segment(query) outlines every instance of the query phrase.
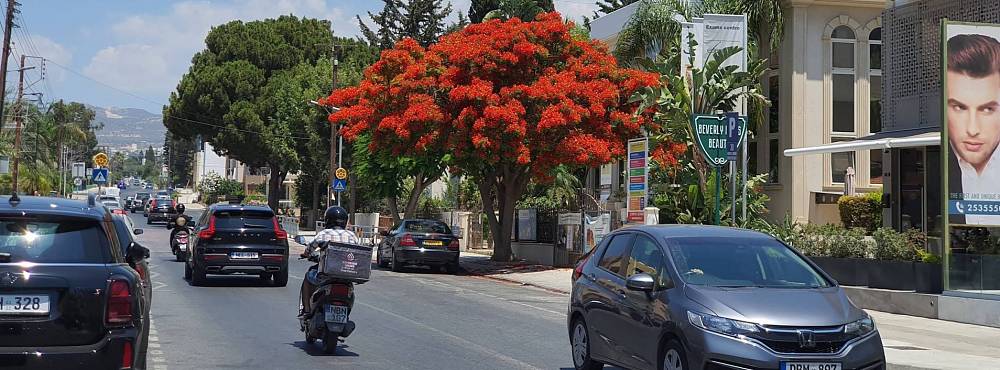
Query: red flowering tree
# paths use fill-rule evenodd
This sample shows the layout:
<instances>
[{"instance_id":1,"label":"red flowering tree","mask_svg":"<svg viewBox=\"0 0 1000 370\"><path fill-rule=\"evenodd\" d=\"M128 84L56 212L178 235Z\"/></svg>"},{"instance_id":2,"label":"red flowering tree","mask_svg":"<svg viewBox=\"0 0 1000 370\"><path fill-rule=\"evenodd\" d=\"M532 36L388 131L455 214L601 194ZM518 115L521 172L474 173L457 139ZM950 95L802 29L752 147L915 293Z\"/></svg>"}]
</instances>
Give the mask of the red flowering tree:
<instances>
[{"instance_id":1,"label":"red flowering tree","mask_svg":"<svg viewBox=\"0 0 1000 370\"><path fill-rule=\"evenodd\" d=\"M330 116L332 122L347 122L343 132L348 137L372 134L371 151L420 158L439 155L450 165L477 182L494 243L494 259L506 261L511 258L510 242L516 201L521 197L530 179L545 181L555 166L597 166L624 154L627 139L640 134L640 127L648 123L647 116L632 114L636 107L629 103L629 97L640 88L657 85L660 76L619 67L604 45L596 41L574 39L570 33L573 24L563 22L558 13L544 13L533 22L495 20L470 26L441 38L439 42L424 50L411 41L402 41L366 72L365 80L354 91L334 93L327 101L344 109ZM383 63L398 58L404 62Z\"/></svg>"}]
</instances>

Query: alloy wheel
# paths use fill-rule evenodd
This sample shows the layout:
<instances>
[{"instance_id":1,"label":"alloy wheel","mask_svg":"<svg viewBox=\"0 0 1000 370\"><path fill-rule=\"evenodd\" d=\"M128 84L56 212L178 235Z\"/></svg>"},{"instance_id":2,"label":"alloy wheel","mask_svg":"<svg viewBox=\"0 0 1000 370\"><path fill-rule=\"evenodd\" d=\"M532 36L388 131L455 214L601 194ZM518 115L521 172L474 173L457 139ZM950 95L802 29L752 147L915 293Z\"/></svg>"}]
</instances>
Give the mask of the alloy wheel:
<instances>
[{"instance_id":1,"label":"alloy wheel","mask_svg":"<svg viewBox=\"0 0 1000 370\"><path fill-rule=\"evenodd\" d=\"M589 356L589 342L586 328L582 321L578 321L573 331L572 346L574 364L578 369L586 362Z\"/></svg>"},{"instance_id":2,"label":"alloy wheel","mask_svg":"<svg viewBox=\"0 0 1000 370\"><path fill-rule=\"evenodd\" d=\"M676 350L672 348L667 350L664 356L663 366L663 370L683 370L683 364L680 353Z\"/></svg>"}]
</instances>

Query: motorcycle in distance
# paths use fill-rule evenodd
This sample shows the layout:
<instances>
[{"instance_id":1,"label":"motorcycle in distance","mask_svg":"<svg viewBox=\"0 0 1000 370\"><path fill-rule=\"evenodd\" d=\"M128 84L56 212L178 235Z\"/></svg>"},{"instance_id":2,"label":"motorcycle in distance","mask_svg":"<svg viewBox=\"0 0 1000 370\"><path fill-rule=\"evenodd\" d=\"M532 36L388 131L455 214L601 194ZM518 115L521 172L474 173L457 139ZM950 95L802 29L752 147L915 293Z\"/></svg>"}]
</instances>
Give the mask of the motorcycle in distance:
<instances>
[{"instance_id":1,"label":"motorcycle in distance","mask_svg":"<svg viewBox=\"0 0 1000 370\"><path fill-rule=\"evenodd\" d=\"M371 247L331 242L320 242L306 247L313 248L307 259L317 264L307 270L305 280L315 288L309 300L309 309L299 316L300 330L304 332L307 343L312 344L318 339L322 341L322 351L326 354L335 353L337 344L352 333L356 324L349 319L354 303L354 285L366 282L370 276ZM300 296L299 305L303 304Z\"/></svg>"},{"instance_id":2,"label":"motorcycle in distance","mask_svg":"<svg viewBox=\"0 0 1000 370\"><path fill-rule=\"evenodd\" d=\"M178 205L177 208L180 213L175 219L168 222L167 228L172 230L170 240L169 239L171 250L175 257L175 261L181 262L186 260L190 245L189 242L192 229L191 229L189 217L183 213L183 205Z\"/></svg>"}]
</instances>

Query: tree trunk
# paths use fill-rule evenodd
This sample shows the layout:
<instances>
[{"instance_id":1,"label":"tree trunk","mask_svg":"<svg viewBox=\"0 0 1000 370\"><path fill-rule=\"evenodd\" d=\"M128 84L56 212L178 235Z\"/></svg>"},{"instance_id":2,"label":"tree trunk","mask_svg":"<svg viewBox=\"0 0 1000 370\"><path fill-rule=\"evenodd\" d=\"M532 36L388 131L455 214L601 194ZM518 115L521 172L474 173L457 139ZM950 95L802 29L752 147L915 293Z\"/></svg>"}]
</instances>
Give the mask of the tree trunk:
<instances>
[{"instance_id":1,"label":"tree trunk","mask_svg":"<svg viewBox=\"0 0 1000 370\"><path fill-rule=\"evenodd\" d=\"M517 201L523 193L531 176L528 168L518 167L503 167L499 173L495 172L479 180L478 184L483 202L483 207L486 214L494 244L493 261L508 262L512 260L511 235L513 230L515 207Z\"/></svg>"},{"instance_id":2,"label":"tree trunk","mask_svg":"<svg viewBox=\"0 0 1000 370\"><path fill-rule=\"evenodd\" d=\"M398 203L396 198L394 196L386 198L386 200L390 213L393 218L394 224L398 224L401 220L399 213Z\"/></svg>"},{"instance_id":3,"label":"tree trunk","mask_svg":"<svg viewBox=\"0 0 1000 370\"><path fill-rule=\"evenodd\" d=\"M404 210L404 214L409 218L415 218L420 198L423 192L435 179L421 173L414 178L414 184L406 203Z\"/></svg>"},{"instance_id":4,"label":"tree trunk","mask_svg":"<svg viewBox=\"0 0 1000 370\"><path fill-rule=\"evenodd\" d=\"M271 175L269 176L268 187L268 196L267 203L273 210L277 210L279 205L279 200L281 199L280 186L284 180L286 172L282 171L276 166L270 166Z\"/></svg>"}]
</instances>

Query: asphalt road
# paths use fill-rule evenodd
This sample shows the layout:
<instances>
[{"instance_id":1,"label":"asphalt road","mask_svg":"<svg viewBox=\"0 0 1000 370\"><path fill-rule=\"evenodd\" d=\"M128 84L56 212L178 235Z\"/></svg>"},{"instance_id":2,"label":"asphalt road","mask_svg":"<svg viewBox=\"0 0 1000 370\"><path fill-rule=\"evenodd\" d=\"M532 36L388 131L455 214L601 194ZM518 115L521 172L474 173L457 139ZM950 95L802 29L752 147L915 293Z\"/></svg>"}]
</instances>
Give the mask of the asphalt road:
<instances>
[{"instance_id":1,"label":"asphalt road","mask_svg":"<svg viewBox=\"0 0 1000 370\"><path fill-rule=\"evenodd\" d=\"M163 225L148 226L141 213L131 215L138 226L145 229L138 242L152 250L150 263L153 288L152 326L148 362L149 369L439 369L572 369L572 362L565 321L566 295L470 276L453 276L422 270L395 273L385 270L373 270L371 282L356 287L356 302L352 317L358 328L333 355L322 355L318 344L307 345L296 321L298 292L308 261L292 259L289 284L283 288L265 286L254 276L210 276L210 287L194 287L183 279L183 263L173 261L167 242L168 232Z\"/></svg>"}]
</instances>

